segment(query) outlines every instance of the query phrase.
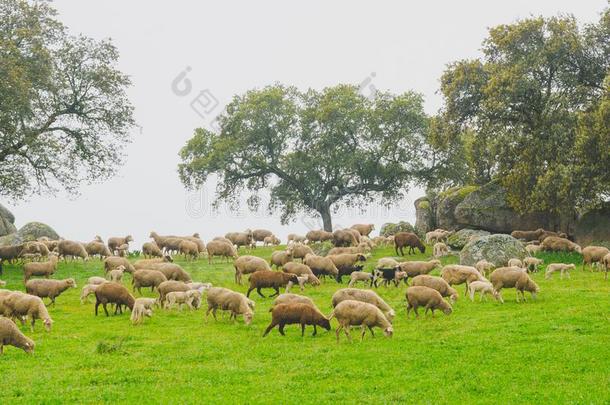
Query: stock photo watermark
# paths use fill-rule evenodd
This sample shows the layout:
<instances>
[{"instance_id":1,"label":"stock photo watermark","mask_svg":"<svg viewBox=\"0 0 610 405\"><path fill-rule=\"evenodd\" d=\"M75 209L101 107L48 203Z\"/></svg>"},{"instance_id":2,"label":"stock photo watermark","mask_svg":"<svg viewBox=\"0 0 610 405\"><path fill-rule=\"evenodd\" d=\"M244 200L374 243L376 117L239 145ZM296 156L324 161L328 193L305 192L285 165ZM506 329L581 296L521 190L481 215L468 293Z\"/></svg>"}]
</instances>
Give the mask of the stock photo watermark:
<instances>
[{"instance_id":1,"label":"stock photo watermark","mask_svg":"<svg viewBox=\"0 0 610 405\"><path fill-rule=\"evenodd\" d=\"M220 102L210 89L205 88L205 89L198 91L189 103L190 108L200 117L205 121L206 121L208 126L215 130L219 130L217 114L213 114L219 106ZM191 96L193 92L193 86L192 82L188 76L193 69L189 66L188 66L178 74L171 82L171 90L177 97L184 97Z\"/></svg>"}]
</instances>

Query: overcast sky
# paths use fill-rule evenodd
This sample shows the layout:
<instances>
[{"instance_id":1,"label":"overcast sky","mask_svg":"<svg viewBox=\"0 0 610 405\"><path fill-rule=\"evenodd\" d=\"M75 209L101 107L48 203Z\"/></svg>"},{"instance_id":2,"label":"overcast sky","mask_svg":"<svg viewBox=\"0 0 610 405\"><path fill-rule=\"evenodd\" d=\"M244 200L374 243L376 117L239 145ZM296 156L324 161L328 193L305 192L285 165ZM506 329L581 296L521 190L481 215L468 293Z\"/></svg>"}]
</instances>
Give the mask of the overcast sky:
<instances>
[{"instance_id":1,"label":"overcast sky","mask_svg":"<svg viewBox=\"0 0 610 405\"><path fill-rule=\"evenodd\" d=\"M131 76L133 84L129 92L141 130L133 131L134 141L127 149L127 158L118 176L105 183L84 187L78 197L66 195L36 197L18 204L7 204L15 215L18 227L33 220L49 223L65 238L87 241L97 234L107 237L132 233L139 247L152 229L160 233L187 234L198 232L206 239L230 231L262 227L271 229L284 239L288 232L304 233L317 223L311 218L303 218L288 226L281 226L278 215L252 214L244 207L237 213L225 210L215 213L208 208L213 199L214 184L208 185L202 193L187 193L177 177L178 151L190 137L195 127L207 126L234 94L277 82L308 88L321 88L342 83L359 84L369 79L376 88L397 93L412 89L425 95L426 112L432 114L440 107L439 78L446 64L457 59L477 57L488 27L538 15L549 16L565 13L572 13L582 22L595 22L607 2L602 0L496 1L248 1L81 1L66 0L54 2L59 18L71 31L99 39L110 37L121 52L120 69ZM423 193L413 188L404 202L389 210L371 207L365 212L343 212L335 216L334 223L347 226L355 222L373 222L379 228L383 222L403 220L414 222L413 201ZM191 89L184 80L173 81L183 71ZM196 98L199 102L196 112L190 105Z\"/></svg>"}]
</instances>

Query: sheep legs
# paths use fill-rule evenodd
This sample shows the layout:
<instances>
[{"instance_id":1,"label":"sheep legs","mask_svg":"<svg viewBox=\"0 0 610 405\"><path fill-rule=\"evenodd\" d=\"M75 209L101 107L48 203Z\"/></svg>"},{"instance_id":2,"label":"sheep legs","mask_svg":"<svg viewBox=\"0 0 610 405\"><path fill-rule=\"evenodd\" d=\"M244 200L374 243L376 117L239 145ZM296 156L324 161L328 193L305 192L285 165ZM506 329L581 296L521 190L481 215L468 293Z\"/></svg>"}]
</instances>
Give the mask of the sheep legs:
<instances>
[{"instance_id":1,"label":"sheep legs","mask_svg":"<svg viewBox=\"0 0 610 405\"><path fill-rule=\"evenodd\" d=\"M268 333L277 325L276 323L272 321L271 323L266 329L263 335L263 337L267 336Z\"/></svg>"},{"instance_id":2,"label":"sheep legs","mask_svg":"<svg viewBox=\"0 0 610 405\"><path fill-rule=\"evenodd\" d=\"M270 297L278 296L280 293L279 288L275 287L274 286L275 292L276 293L269 296ZM260 295L260 292L259 293Z\"/></svg>"}]
</instances>

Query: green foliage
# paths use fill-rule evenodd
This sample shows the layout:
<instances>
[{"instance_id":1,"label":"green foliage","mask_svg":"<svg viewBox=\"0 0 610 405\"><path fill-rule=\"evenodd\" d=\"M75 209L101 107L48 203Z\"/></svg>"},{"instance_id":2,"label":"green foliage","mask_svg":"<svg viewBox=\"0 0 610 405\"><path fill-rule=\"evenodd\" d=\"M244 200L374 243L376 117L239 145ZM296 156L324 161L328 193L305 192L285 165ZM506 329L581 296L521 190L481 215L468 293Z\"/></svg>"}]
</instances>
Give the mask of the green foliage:
<instances>
[{"instance_id":1,"label":"green foliage","mask_svg":"<svg viewBox=\"0 0 610 405\"><path fill-rule=\"evenodd\" d=\"M57 12L46 2L29 2L21 0L0 0L0 113L0 195L18 200L29 194L55 190L58 186L74 192L81 181L98 181L111 176L122 162L121 150L129 140L129 131L134 124L131 105L124 90L131 84L129 78L115 68L119 53L109 40L98 41L82 36L70 36L64 26L55 19Z\"/></svg>"},{"instance_id":2,"label":"green foliage","mask_svg":"<svg viewBox=\"0 0 610 405\"><path fill-rule=\"evenodd\" d=\"M463 60L450 64L440 81L445 103L443 110L434 118L429 139L436 152L444 156L449 172L437 172L441 179L431 185L483 184L498 178L507 191L507 202L519 212L548 211L565 214L573 211L574 207L584 207L597 204L608 196L610 184L609 177L608 100L610 93L607 76L610 68L610 12L607 8L599 23L580 28L573 17L533 18L491 28L483 46L483 57L478 60Z\"/></svg>"},{"instance_id":3,"label":"green foliage","mask_svg":"<svg viewBox=\"0 0 610 405\"><path fill-rule=\"evenodd\" d=\"M339 205L354 206L379 198L387 204L403 196L409 182L421 180L426 174L424 167L427 149L425 137L427 124L420 95L410 92L398 95L380 92L372 99L362 96L356 86L340 85L318 91L311 89L303 93L292 87L277 85L258 90L252 90L234 98L220 119L221 130L219 134L202 129L196 129L193 137L181 151L180 178L187 187L202 185L212 173L218 175L217 200L237 204L240 191L247 190L251 193L248 202L251 208L257 208L260 203L259 190L269 189L271 196L269 210L280 210L283 223L293 220L299 212L320 213L326 230L331 230L331 210Z\"/></svg>"}]
</instances>

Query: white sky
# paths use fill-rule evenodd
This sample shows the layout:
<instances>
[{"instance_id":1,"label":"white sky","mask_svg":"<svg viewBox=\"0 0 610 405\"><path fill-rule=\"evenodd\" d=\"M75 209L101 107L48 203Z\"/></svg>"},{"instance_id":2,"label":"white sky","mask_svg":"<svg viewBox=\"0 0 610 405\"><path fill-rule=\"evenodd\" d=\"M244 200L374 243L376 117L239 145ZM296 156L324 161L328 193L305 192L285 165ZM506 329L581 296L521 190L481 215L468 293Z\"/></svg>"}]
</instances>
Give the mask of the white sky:
<instances>
[{"instance_id":1,"label":"white sky","mask_svg":"<svg viewBox=\"0 0 610 405\"><path fill-rule=\"evenodd\" d=\"M305 233L312 219L304 218L288 226L280 226L279 215L252 214L244 206L238 214L223 210L213 215L208 207L213 199L214 184L208 185L203 204L196 204L197 194L187 194L177 176L178 151L190 137L195 127L208 125L212 117L235 94L276 82L299 86L320 88L341 83L360 83L375 72L372 84L377 88L398 93L411 88L425 95L427 113L433 113L441 106L438 91L439 78L446 64L455 60L477 56L488 27L533 15L551 16L560 13L573 13L580 22L594 22L607 4L604 0L501 1L303 1L299 2L285 1L77 1L64 0L55 2L60 18L73 32L96 38L111 37L121 53L120 69L132 77L133 85L129 92L141 130L134 131L134 142L127 148L127 161L117 177L104 183L83 187L77 199L64 195L36 197L17 204L6 204L15 214L18 227L36 219L52 226L65 238L87 241L97 234L107 237L132 233L137 249L153 229L160 233L187 234L197 231L206 239L230 231L262 227L270 229L283 238L290 232ZM405 220L414 223L413 201L423 193L412 189L407 199L394 209L387 210L371 207L364 213L344 212L334 217L334 224L347 226L355 222L373 222L379 228L383 222ZM203 89L208 89L221 105L202 119L189 104ZM177 96L171 89L172 80L188 66L192 90L187 96Z\"/></svg>"}]
</instances>

